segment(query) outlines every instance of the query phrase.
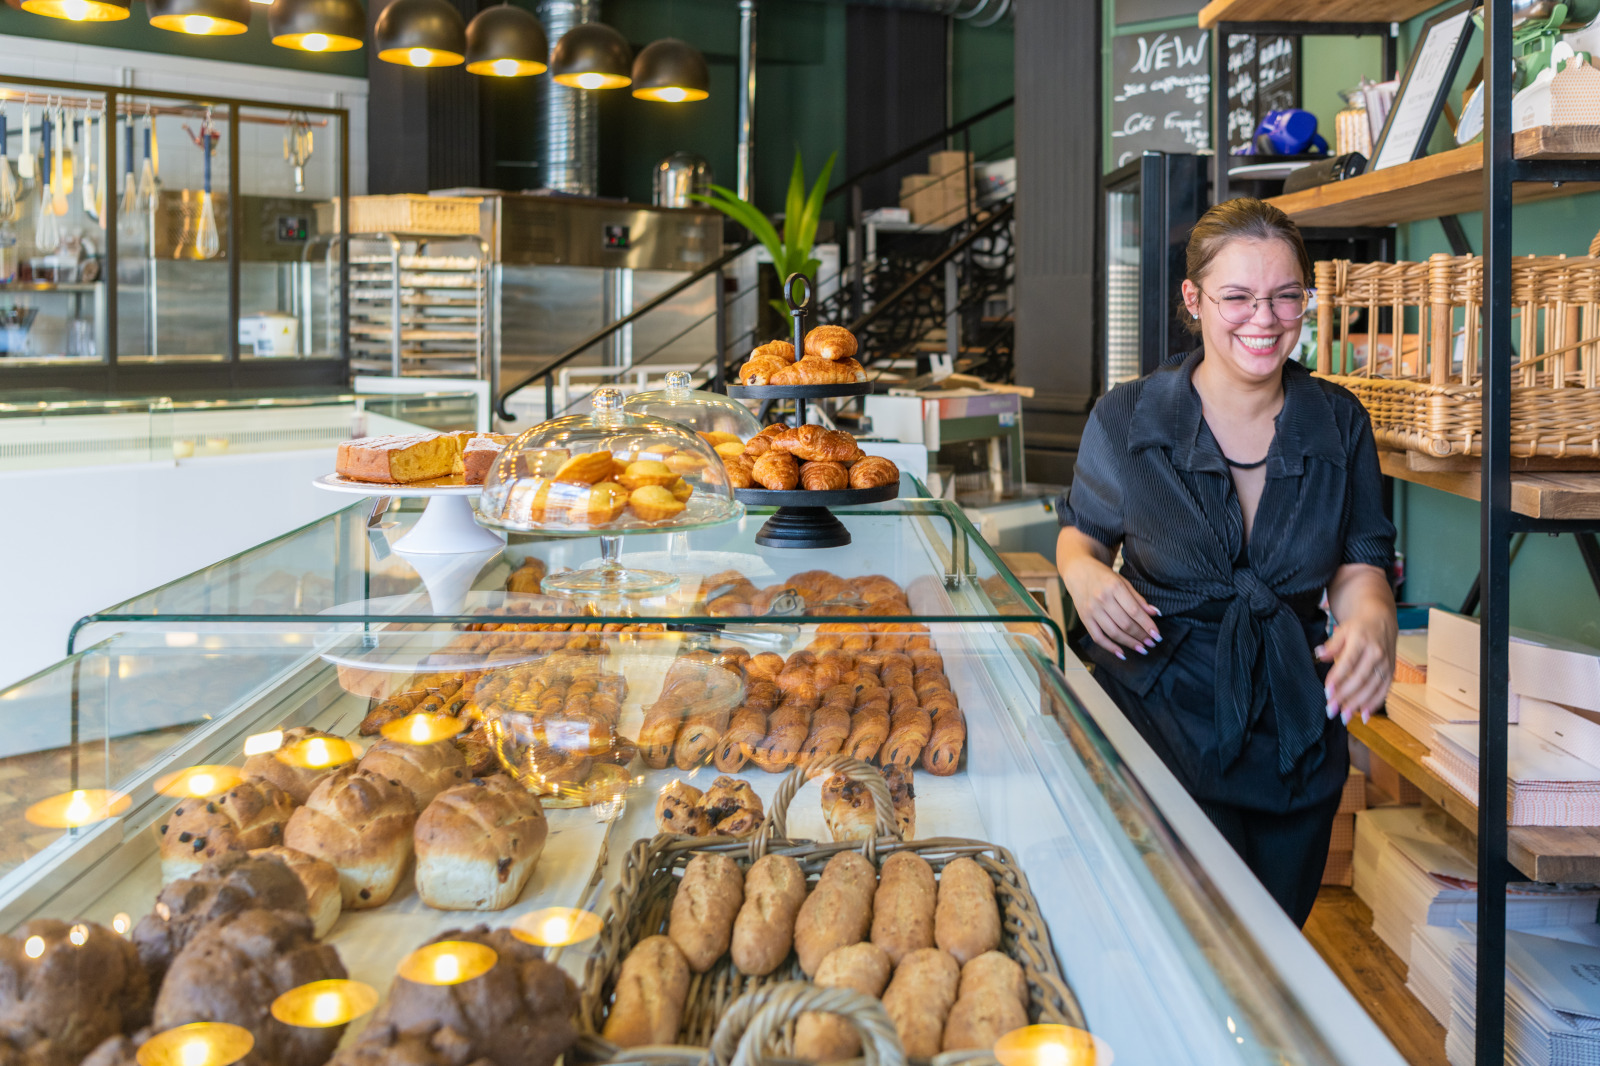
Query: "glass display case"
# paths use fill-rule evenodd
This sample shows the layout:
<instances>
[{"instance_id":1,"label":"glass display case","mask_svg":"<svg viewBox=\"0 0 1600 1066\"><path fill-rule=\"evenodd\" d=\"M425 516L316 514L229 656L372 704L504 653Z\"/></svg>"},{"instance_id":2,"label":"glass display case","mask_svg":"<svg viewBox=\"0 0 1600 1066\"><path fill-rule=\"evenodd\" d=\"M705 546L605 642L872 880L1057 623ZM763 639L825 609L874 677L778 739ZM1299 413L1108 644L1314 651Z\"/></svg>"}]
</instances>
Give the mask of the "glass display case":
<instances>
[{"instance_id":1,"label":"glass display case","mask_svg":"<svg viewBox=\"0 0 1600 1066\"><path fill-rule=\"evenodd\" d=\"M840 781L804 783L790 768L855 753L915 786L882 797L893 802L905 839L878 841L871 861L912 849L942 869L971 848L1020 873L999 902L1006 916L998 948L1041 974L1030 991L1029 1021L1085 1025L1101 1041L1102 1058L1144 1063L1374 1063L1401 1061L1303 943L1303 959L1272 942L1293 929L1225 876L1238 862L1217 839L1208 854L1182 824L1186 799L1162 808L1151 797L1171 784L1151 752L1135 742L1112 745L1103 699L1083 668L1065 656L1060 634L955 507L943 500L906 499L840 513L855 542L847 549L763 550L753 542L764 514L717 527L630 537L623 561L672 569L681 583L655 600L607 604L547 595L546 577L593 561L595 541L511 536L503 549L432 560L392 549L419 514L363 503L86 619L74 637L78 652L44 673L0 692L0 931L38 918L136 927L155 905L164 882L219 850L194 826L228 820L200 807L216 798L206 791L247 778L315 788L305 810L343 786L321 776L351 761L441 763L432 792L465 775L504 775L543 799L543 852L504 909L464 912L442 909L424 832L382 902L351 898L322 943L337 951L350 976L386 993L412 951L452 929L512 926L540 943L584 992L577 1029L596 1038L609 1005L621 922L667 925L666 909L638 909L639 858L676 810L705 832L732 827L700 792L725 775L747 783L739 809L769 818L786 800L783 851L816 873L815 855L854 846ZM395 773L412 815L469 801L490 786L463 785L465 799L431 800L426 781ZM322 847L290 798L283 830L291 847ZM723 957L704 979L752 984L800 974L792 958L766 979L739 977ZM565 909L563 929L587 929L576 943L533 935L549 928L546 908ZM707 835L704 847L748 861L750 849ZM1039 988L1063 981L1066 1000L1050 1001ZM704 1043L688 1021L675 1040Z\"/></svg>"}]
</instances>

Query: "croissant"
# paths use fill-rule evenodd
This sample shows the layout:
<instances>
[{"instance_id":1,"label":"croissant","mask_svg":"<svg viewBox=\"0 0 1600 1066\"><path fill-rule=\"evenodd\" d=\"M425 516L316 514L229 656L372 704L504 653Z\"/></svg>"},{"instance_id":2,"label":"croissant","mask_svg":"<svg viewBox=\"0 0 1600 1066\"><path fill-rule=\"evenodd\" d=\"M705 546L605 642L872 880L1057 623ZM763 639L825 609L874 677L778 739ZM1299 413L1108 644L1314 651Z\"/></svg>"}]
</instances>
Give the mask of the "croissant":
<instances>
[{"instance_id":1,"label":"croissant","mask_svg":"<svg viewBox=\"0 0 1600 1066\"><path fill-rule=\"evenodd\" d=\"M836 462L819 461L802 464L800 471L800 482L803 489L814 491L829 491L849 488L849 476L843 464Z\"/></svg>"},{"instance_id":2,"label":"croissant","mask_svg":"<svg viewBox=\"0 0 1600 1066\"><path fill-rule=\"evenodd\" d=\"M898 468L891 460L878 456L867 456L850 466L850 487L860 489L877 487L892 484L899 480L900 473Z\"/></svg>"},{"instance_id":3,"label":"croissant","mask_svg":"<svg viewBox=\"0 0 1600 1066\"><path fill-rule=\"evenodd\" d=\"M931 693L920 700L921 706L931 714L938 714L940 711L958 709L958 704L953 694L947 690L942 690Z\"/></svg>"},{"instance_id":4,"label":"croissant","mask_svg":"<svg viewBox=\"0 0 1600 1066\"><path fill-rule=\"evenodd\" d=\"M930 647L909 651L915 671L931 670L937 670L942 672L944 668L944 662L941 654Z\"/></svg>"},{"instance_id":5,"label":"croissant","mask_svg":"<svg viewBox=\"0 0 1600 1066\"><path fill-rule=\"evenodd\" d=\"M864 369L856 360L849 358L836 361L809 357L784 366L770 376L765 383L776 385L799 385L848 384L866 380Z\"/></svg>"},{"instance_id":6,"label":"croissant","mask_svg":"<svg viewBox=\"0 0 1600 1066\"><path fill-rule=\"evenodd\" d=\"M890 732L884 747L882 761L885 766L893 765L908 769L916 762L929 738L931 730L931 718L925 710L914 704L896 707L891 717Z\"/></svg>"},{"instance_id":7,"label":"croissant","mask_svg":"<svg viewBox=\"0 0 1600 1066\"><path fill-rule=\"evenodd\" d=\"M820 358L830 360L837 360L853 357L858 351L857 339L848 329L837 325L821 325L812 329L804 338L804 356L808 358Z\"/></svg>"},{"instance_id":8,"label":"croissant","mask_svg":"<svg viewBox=\"0 0 1600 1066\"><path fill-rule=\"evenodd\" d=\"M763 740L750 751L750 761L765 772L780 773L793 765L809 732L809 718L793 713L787 714L776 714L769 720L767 733Z\"/></svg>"},{"instance_id":9,"label":"croissant","mask_svg":"<svg viewBox=\"0 0 1600 1066\"><path fill-rule=\"evenodd\" d=\"M769 353L753 357L740 367L739 380L742 385L763 385L779 383L772 380L776 375L794 365L785 360Z\"/></svg>"},{"instance_id":10,"label":"croissant","mask_svg":"<svg viewBox=\"0 0 1600 1066\"><path fill-rule=\"evenodd\" d=\"M791 342L782 339L772 341L757 347L751 352L751 359L770 357L781 359L784 363L793 363L796 358L795 348ZM807 344L809 355L809 340Z\"/></svg>"},{"instance_id":11,"label":"croissant","mask_svg":"<svg viewBox=\"0 0 1600 1066\"><path fill-rule=\"evenodd\" d=\"M924 671L913 675L913 685L920 702L924 701L927 696L939 691L949 691L950 686L947 678L942 672L934 671Z\"/></svg>"},{"instance_id":12,"label":"croissant","mask_svg":"<svg viewBox=\"0 0 1600 1066\"><path fill-rule=\"evenodd\" d=\"M772 448L790 452L798 459L805 461L838 461L850 454L855 447L855 440L850 434L813 424L808 424L788 430L773 439Z\"/></svg>"},{"instance_id":13,"label":"croissant","mask_svg":"<svg viewBox=\"0 0 1600 1066\"><path fill-rule=\"evenodd\" d=\"M886 703L874 702L856 710L852 720L851 731L845 742L844 749L851 757L871 762L889 734L890 717Z\"/></svg>"},{"instance_id":14,"label":"croissant","mask_svg":"<svg viewBox=\"0 0 1600 1066\"><path fill-rule=\"evenodd\" d=\"M730 457L724 457L723 462L731 488L751 488L754 484L753 473L754 461L747 453Z\"/></svg>"},{"instance_id":15,"label":"croissant","mask_svg":"<svg viewBox=\"0 0 1600 1066\"><path fill-rule=\"evenodd\" d=\"M872 650L887 653L900 653L904 651L908 638L907 634L899 632L877 632L875 636Z\"/></svg>"},{"instance_id":16,"label":"croissant","mask_svg":"<svg viewBox=\"0 0 1600 1066\"><path fill-rule=\"evenodd\" d=\"M749 758L751 750L762 741L766 734L768 725L768 714L746 703L734 713L731 723L723 734L715 758L717 769L724 773L735 773L742 769Z\"/></svg>"},{"instance_id":17,"label":"croissant","mask_svg":"<svg viewBox=\"0 0 1600 1066\"><path fill-rule=\"evenodd\" d=\"M922 764L924 768L935 775L948 776L956 773L966 736L966 728L963 715L959 710L951 709L939 713L932 721L930 738L923 751Z\"/></svg>"},{"instance_id":18,"label":"croissant","mask_svg":"<svg viewBox=\"0 0 1600 1066\"><path fill-rule=\"evenodd\" d=\"M691 770L710 760L716 752L719 743L729 723L729 710L725 708L715 711L705 711L693 714L687 718L679 732L674 745L674 763L681 770Z\"/></svg>"},{"instance_id":19,"label":"croissant","mask_svg":"<svg viewBox=\"0 0 1600 1066\"><path fill-rule=\"evenodd\" d=\"M816 657L808 651L801 651L791 655L777 676L775 683L786 695L793 693L814 695L819 691L813 680Z\"/></svg>"},{"instance_id":20,"label":"croissant","mask_svg":"<svg viewBox=\"0 0 1600 1066\"><path fill-rule=\"evenodd\" d=\"M673 707L664 711L653 710L647 714L641 726L637 743L647 765L655 770L667 767L682 720L680 709Z\"/></svg>"},{"instance_id":21,"label":"croissant","mask_svg":"<svg viewBox=\"0 0 1600 1066\"><path fill-rule=\"evenodd\" d=\"M787 452L774 448L755 460L752 469L752 477L754 481L769 490L793 490L799 485L799 465L795 457Z\"/></svg>"},{"instance_id":22,"label":"croissant","mask_svg":"<svg viewBox=\"0 0 1600 1066\"><path fill-rule=\"evenodd\" d=\"M775 682L763 679L751 678L747 683L743 705L765 714L771 713L783 700L783 692Z\"/></svg>"},{"instance_id":23,"label":"croissant","mask_svg":"<svg viewBox=\"0 0 1600 1066\"><path fill-rule=\"evenodd\" d=\"M751 680L763 680L773 683L785 664L783 658L774 652L763 652L752 657L745 667L747 678Z\"/></svg>"},{"instance_id":24,"label":"croissant","mask_svg":"<svg viewBox=\"0 0 1600 1066\"><path fill-rule=\"evenodd\" d=\"M839 753L851 730L851 717L848 707L834 704L821 707L813 716L809 733L802 746L798 761L802 765L807 765L813 760Z\"/></svg>"}]
</instances>

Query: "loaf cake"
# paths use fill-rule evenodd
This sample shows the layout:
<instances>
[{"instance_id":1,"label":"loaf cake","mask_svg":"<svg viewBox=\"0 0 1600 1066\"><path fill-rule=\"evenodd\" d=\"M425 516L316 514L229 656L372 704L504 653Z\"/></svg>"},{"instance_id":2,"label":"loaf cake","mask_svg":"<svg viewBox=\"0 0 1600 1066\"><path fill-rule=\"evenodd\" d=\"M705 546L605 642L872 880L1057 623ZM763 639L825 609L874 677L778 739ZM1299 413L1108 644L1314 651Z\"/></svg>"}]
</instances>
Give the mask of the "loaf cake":
<instances>
[{"instance_id":1,"label":"loaf cake","mask_svg":"<svg viewBox=\"0 0 1600 1066\"><path fill-rule=\"evenodd\" d=\"M478 434L466 441L462 448L456 471L461 474L467 484L482 484L494 462L506 445L516 438L509 435L489 434Z\"/></svg>"},{"instance_id":2,"label":"loaf cake","mask_svg":"<svg viewBox=\"0 0 1600 1066\"><path fill-rule=\"evenodd\" d=\"M538 863L548 832L540 800L506 775L496 775L486 778L477 778L439 793L418 818L414 835L417 860L416 883L419 894L428 906L448 910L501 910L516 902Z\"/></svg>"},{"instance_id":3,"label":"loaf cake","mask_svg":"<svg viewBox=\"0 0 1600 1066\"><path fill-rule=\"evenodd\" d=\"M451 474L459 449L452 437L438 434L409 434L362 438L341 443L337 449L336 470L339 475L355 480L380 483L403 484L445 477Z\"/></svg>"},{"instance_id":4,"label":"loaf cake","mask_svg":"<svg viewBox=\"0 0 1600 1066\"><path fill-rule=\"evenodd\" d=\"M324 780L291 818L285 832L284 844L331 864L339 871L343 906L350 911L380 906L391 896L412 855L412 832L416 818L412 795L401 783L349 765Z\"/></svg>"}]
</instances>

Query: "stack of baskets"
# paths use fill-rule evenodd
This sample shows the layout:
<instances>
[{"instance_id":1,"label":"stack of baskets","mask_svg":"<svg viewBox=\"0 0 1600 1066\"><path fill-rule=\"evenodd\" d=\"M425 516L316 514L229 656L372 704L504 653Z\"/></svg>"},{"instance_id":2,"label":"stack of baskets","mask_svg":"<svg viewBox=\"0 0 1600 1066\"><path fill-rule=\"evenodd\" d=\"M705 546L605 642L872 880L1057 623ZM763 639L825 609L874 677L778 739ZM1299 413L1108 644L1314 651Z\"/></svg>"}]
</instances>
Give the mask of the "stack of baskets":
<instances>
[{"instance_id":1,"label":"stack of baskets","mask_svg":"<svg viewBox=\"0 0 1600 1066\"><path fill-rule=\"evenodd\" d=\"M1337 260L1316 263L1318 373L1352 390L1368 410L1379 445L1439 457L1481 455L1483 262L1481 257L1437 254L1425 262L1359 263ZM1511 304L1520 324L1512 365L1511 450L1512 456L1600 460L1600 246L1600 236L1587 257L1530 257L1513 260ZM1346 343L1365 335L1367 356L1363 367L1346 374ZM1366 311L1366 329L1351 335L1351 318L1358 311ZM1389 311L1389 328L1380 328L1380 311ZM1465 334L1458 361L1456 340Z\"/></svg>"},{"instance_id":2,"label":"stack of baskets","mask_svg":"<svg viewBox=\"0 0 1600 1066\"><path fill-rule=\"evenodd\" d=\"M685 866L697 852L726 854L745 870L769 850L795 858L812 888L830 857L856 847L876 866L895 851L912 850L938 871L958 857L970 857L992 876L1002 919L1001 950L1021 965L1028 984L1030 1022L1086 1027L1080 1005L1063 976L1038 904L1025 877L1008 850L987 842L953 838L900 841L892 803L881 773L865 762L837 754L791 771L775 794L767 820L752 840L664 835L637 842L630 851L618 886L613 890L597 950L588 961L580 999L578 1060L597 1062L635 1061L640 1051L624 1051L600 1037L623 960L639 940L667 931L673 898ZM792 1054L793 1022L804 1009L832 1011L833 1004L818 1005L817 994L842 992L808 985L794 957L764 978L739 973L726 955L709 971L692 977L676 1049L652 1048L652 1064L699 1063L710 1047L710 1061L725 1066L741 1034L748 1035L744 1064L768 1054ZM879 839L825 844L786 838L787 807L809 778L834 772L865 783L873 795ZM864 1030L866 1058L895 1066L905 1061L898 1039L877 1001L853 995L854 1009L839 1011ZM752 1015L765 1020L744 1034ZM898 1055L877 1054L892 1044Z\"/></svg>"}]
</instances>

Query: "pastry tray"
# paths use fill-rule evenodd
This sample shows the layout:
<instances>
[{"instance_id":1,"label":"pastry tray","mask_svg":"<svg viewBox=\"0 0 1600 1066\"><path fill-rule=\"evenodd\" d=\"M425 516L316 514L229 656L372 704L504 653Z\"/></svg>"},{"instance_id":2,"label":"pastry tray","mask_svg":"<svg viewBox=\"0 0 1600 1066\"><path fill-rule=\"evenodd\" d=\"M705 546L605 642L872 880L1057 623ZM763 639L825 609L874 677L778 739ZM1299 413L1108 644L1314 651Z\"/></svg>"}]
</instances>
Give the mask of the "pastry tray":
<instances>
[{"instance_id":1,"label":"pastry tray","mask_svg":"<svg viewBox=\"0 0 1600 1066\"><path fill-rule=\"evenodd\" d=\"M876 381L866 381L837 384L797 385L726 385L727 394L734 399L813 399L867 395L876 392Z\"/></svg>"},{"instance_id":2,"label":"pastry tray","mask_svg":"<svg viewBox=\"0 0 1600 1066\"><path fill-rule=\"evenodd\" d=\"M799 507L843 507L884 502L898 498L900 478L896 477L890 484L863 489L817 490L773 490L761 488L737 488L733 490L736 500L750 506Z\"/></svg>"}]
</instances>

